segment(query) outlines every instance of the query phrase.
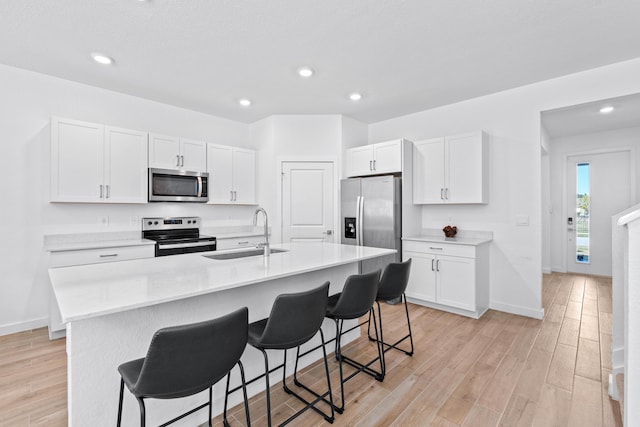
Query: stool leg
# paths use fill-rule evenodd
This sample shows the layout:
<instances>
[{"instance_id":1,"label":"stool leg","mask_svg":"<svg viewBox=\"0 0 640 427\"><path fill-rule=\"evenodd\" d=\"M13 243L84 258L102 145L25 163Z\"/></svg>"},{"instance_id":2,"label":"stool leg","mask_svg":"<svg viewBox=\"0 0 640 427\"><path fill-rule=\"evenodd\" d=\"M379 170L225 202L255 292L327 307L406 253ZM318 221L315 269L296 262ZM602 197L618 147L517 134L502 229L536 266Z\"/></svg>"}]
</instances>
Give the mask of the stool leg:
<instances>
[{"instance_id":1,"label":"stool leg","mask_svg":"<svg viewBox=\"0 0 640 427\"><path fill-rule=\"evenodd\" d=\"M247 423L247 427L251 427L250 418L249 407L247 391L246 386L245 375L243 365L240 360L239 362L238 360L238 365L240 369L241 378L243 391L244 402L245 410L245 414Z\"/></svg>"},{"instance_id":2,"label":"stool leg","mask_svg":"<svg viewBox=\"0 0 640 427\"><path fill-rule=\"evenodd\" d=\"M271 420L271 412L270 393L269 374L269 370L268 357L266 352L263 348L259 350L263 353L265 364L265 373L266 393L267 413L268 427L271 427L272 423ZM285 353L285 359L286 357L286 351Z\"/></svg>"},{"instance_id":3,"label":"stool leg","mask_svg":"<svg viewBox=\"0 0 640 427\"><path fill-rule=\"evenodd\" d=\"M230 371L227 375L226 389L224 405L223 416L223 424L225 427L229 427L229 425L227 417L227 411L228 399L230 383Z\"/></svg>"},{"instance_id":4,"label":"stool leg","mask_svg":"<svg viewBox=\"0 0 640 427\"><path fill-rule=\"evenodd\" d=\"M125 381L121 378L120 390L119 397L118 413L117 420L117 427L121 427L121 422L123 403L124 382Z\"/></svg>"},{"instance_id":5,"label":"stool leg","mask_svg":"<svg viewBox=\"0 0 640 427\"><path fill-rule=\"evenodd\" d=\"M341 350L341 340L343 325L343 320L334 319L336 324L336 357L339 363L340 384L341 398L341 406L335 408L338 413L342 414L344 411L345 402L344 397L344 390L343 367L343 360Z\"/></svg>"},{"instance_id":6,"label":"stool leg","mask_svg":"<svg viewBox=\"0 0 640 427\"><path fill-rule=\"evenodd\" d=\"M143 398L135 396L139 404L140 410L140 423L141 427L145 427L146 423L146 412L144 403Z\"/></svg>"},{"instance_id":7,"label":"stool leg","mask_svg":"<svg viewBox=\"0 0 640 427\"><path fill-rule=\"evenodd\" d=\"M209 393L208 412L208 423L209 427L212 427L212 387L210 387L209 389ZM225 399L226 401L226 397L225 395Z\"/></svg>"},{"instance_id":8,"label":"stool leg","mask_svg":"<svg viewBox=\"0 0 640 427\"><path fill-rule=\"evenodd\" d=\"M406 315L410 341L411 349L410 353L406 353L410 356L412 356L414 352L414 346L412 336L411 326L409 316L408 306L406 296L407 295L403 294L405 309Z\"/></svg>"},{"instance_id":9,"label":"stool leg","mask_svg":"<svg viewBox=\"0 0 640 427\"><path fill-rule=\"evenodd\" d=\"M321 328L319 331L320 332L323 352L323 358L324 360L327 383L331 412L331 417L327 419L326 415L324 419L330 423L334 423L333 422L335 415L334 408L333 395L330 380L330 375L327 356L325 344L324 334Z\"/></svg>"},{"instance_id":10,"label":"stool leg","mask_svg":"<svg viewBox=\"0 0 640 427\"><path fill-rule=\"evenodd\" d=\"M377 306L378 310L379 328L379 336L380 340L379 344L382 348L382 355L381 359L382 369L382 377L386 376L386 363L384 347L383 328L383 324L382 319L380 302L376 301ZM375 322L375 312L373 316Z\"/></svg>"}]
</instances>

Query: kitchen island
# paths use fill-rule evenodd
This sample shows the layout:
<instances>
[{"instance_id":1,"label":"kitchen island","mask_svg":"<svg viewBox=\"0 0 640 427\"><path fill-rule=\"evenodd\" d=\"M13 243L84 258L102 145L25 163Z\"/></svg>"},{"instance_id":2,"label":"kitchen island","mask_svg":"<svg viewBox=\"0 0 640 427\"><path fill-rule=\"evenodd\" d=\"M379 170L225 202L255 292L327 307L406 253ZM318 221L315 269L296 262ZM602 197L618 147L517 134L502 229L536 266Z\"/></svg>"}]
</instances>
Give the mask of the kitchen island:
<instances>
[{"instance_id":1,"label":"kitchen island","mask_svg":"<svg viewBox=\"0 0 640 427\"><path fill-rule=\"evenodd\" d=\"M117 366L126 361L144 356L154 332L163 327L196 322L221 316L243 306L249 307L249 321L255 321L268 316L273 302L280 293L305 291L331 281L330 293L340 292L347 276L358 273L358 261L392 254L394 250L323 243L292 243L273 246L286 251L266 257L260 256L216 261L206 256L221 252L192 254L54 269L49 270L52 286L63 320L67 325L68 387L69 426L113 426L116 420L119 383ZM149 425L157 425L207 400L206 391L194 397L167 401L150 399L147 405L147 418ZM262 358L258 351L248 347L242 358L249 379L263 372ZM137 425L139 414L137 404L131 394L125 393L123 425ZM206 411L202 410L175 425L195 425L206 421ZM220 413L224 396L224 380L214 388L215 411ZM320 359L320 352L315 352L300 361L302 367ZM257 382L249 388L250 395L263 391L263 384ZM334 337L333 325L327 321L324 326L329 337ZM231 399L231 405L241 401L237 392ZM231 382L238 383L238 373L234 369ZM309 344L319 344L317 336ZM281 378L279 374L273 377L274 382Z\"/></svg>"}]
</instances>

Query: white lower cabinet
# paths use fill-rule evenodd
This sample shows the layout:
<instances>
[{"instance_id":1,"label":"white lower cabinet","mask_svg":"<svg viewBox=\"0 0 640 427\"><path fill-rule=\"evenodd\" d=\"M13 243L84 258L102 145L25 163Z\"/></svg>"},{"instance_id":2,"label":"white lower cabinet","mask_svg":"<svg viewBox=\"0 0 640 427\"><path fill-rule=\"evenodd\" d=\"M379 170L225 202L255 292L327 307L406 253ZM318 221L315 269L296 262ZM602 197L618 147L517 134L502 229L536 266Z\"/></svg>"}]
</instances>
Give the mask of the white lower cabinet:
<instances>
[{"instance_id":1,"label":"white lower cabinet","mask_svg":"<svg viewBox=\"0 0 640 427\"><path fill-rule=\"evenodd\" d=\"M416 303L440 309L475 318L479 318L488 309L489 301L489 247L488 243L470 245L411 240L403 240L403 260L412 259L411 271L406 293L410 300Z\"/></svg>"},{"instance_id":2,"label":"white lower cabinet","mask_svg":"<svg viewBox=\"0 0 640 427\"><path fill-rule=\"evenodd\" d=\"M51 252L49 264L50 268L54 268L122 261L154 257L155 253L155 245L151 244L145 245L119 246L100 248L83 249L59 251ZM60 338L65 336L65 325L62 321L60 312L55 297L52 292L50 301L49 324L49 335L50 339Z\"/></svg>"}]
</instances>

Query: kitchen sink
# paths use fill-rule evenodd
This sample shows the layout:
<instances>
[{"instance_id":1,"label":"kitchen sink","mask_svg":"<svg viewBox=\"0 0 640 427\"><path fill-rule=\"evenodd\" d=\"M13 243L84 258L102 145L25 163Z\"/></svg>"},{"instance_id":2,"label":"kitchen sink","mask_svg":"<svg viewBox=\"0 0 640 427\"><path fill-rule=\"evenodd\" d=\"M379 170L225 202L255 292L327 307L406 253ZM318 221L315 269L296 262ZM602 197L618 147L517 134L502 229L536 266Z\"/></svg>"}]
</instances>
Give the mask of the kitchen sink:
<instances>
[{"instance_id":1,"label":"kitchen sink","mask_svg":"<svg viewBox=\"0 0 640 427\"><path fill-rule=\"evenodd\" d=\"M262 249L254 249L252 250L224 253L208 255L203 255L204 257L216 260L227 260L241 258L263 255L265 251ZM288 251L284 249L274 249L270 249L270 253L272 254L284 252Z\"/></svg>"}]
</instances>

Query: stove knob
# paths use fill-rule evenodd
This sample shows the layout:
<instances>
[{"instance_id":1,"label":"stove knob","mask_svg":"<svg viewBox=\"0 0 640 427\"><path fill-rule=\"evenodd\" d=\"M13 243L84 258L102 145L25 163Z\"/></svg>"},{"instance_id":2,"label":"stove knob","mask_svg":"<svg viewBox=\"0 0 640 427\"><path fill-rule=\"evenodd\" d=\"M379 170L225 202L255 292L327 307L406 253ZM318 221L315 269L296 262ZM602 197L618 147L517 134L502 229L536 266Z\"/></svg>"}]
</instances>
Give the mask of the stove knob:
<instances>
[{"instance_id":1,"label":"stove knob","mask_svg":"<svg viewBox=\"0 0 640 427\"><path fill-rule=\"evenodd\" d=\"M191 224L191 220L188 220L187 223L190 224Z\"/></svg>"},{"instance_id":2,"label":"stove knob","mask_svg":"<svg viewBox=\"0 0 640 427\"><path fill-rule=\"evenodd\" d=\"M158 221L154 221L154 225L158 225Z\"/></svg>"},{"instance_id":3,"label":"stove knob","mask_svg":"<svg viewBox=\"0 0 640 427\"><path fill-rule=\"evenodd\" d=\"M148 223L148 225L152 225L152 221L148 221L147 225Z\"/></svg>"}]
</instances>

